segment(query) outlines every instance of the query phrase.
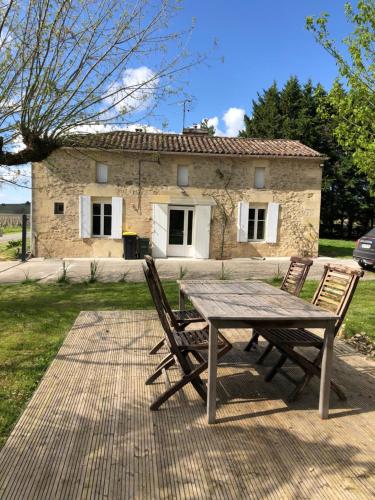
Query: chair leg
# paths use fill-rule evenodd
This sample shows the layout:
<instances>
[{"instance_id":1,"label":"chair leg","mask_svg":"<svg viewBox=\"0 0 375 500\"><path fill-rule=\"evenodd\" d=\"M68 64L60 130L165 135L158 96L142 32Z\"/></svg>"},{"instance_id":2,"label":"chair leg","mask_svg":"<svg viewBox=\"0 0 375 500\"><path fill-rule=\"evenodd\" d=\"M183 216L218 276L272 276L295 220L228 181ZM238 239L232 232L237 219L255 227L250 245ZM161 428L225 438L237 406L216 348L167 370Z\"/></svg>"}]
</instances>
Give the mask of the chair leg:
<instances>
[{"instance_id":1,"label":"chair leg","mask_svg":"<svg viewBox=\"0 0 375 500\"><path fill-rule=\"evenodd\" d=\"M149 355L151 355L155 354L164 346L165 340L166 339L162 339L149 351Z\"/></svg>"},{"instance_id":2,"label":"chair leg","mask_svg":"<svg viewBox=\"0 0 375 500\"><path fill-rule=\"evenodd\" d=\"M156 366L155 370L158 370L160 368L167 362L171 359L173 358L173 354L169 353L171 354L169 354L163 358L161 362Z\"/></svg>"},{"instance_id":3,"label":"chair leg","mask_svg":"<svg viewBox=\"0 0 375 500\"><path fill-rule=\"evenodd\" d=\"M197 379L202 372L207 368L207 363L204 363L190 373L185 375L177 382L165 391L162 395L155 399L153 403L150 406L150 410L154 411L158 410L162 404L168 400L168 399L182 388L187 384Z\"/></svg>"},{"instance_id":4,"label":"chair leg","mask_svg":"<svg viewBox=\"0 0 375 500\"><path fill-rule=\"evenodd\" d=\"M207 398L207 391L204 383L200 377L195 378L197 379L193 379L191 383L196 391L206 404Z\"/></svg>"},{"instance_id":5,"label":"chair leg","mask_svg":"<svg viewBox=\"0 0 375 500\"><path fill-rule=\"evenodd\" d=\"M287 356L285 354L281 354L281 355L278 361L273 367L267 374L264 379L266 382L270 382L276 374L286 361L287 360Z\"/></svg>"},{"instance_id":6,"label":"chair leg","mask_svg":"<svg viewBox=\"0 0 375 500\"><path fill-rule=\"evenodd\" d=\"M266 348L262 354L256 362L256 364L261 365L265 359L270 353L272 350L274 346L273 344L269 343L268 344Z\"/></svg>"},{"instance_id":7,"label":"chair leg","mask_svg":"<svg viewBox=\"0 0 375 500\"><path fill-rule=\"evenodd\" d=\"M297 383L295 388L290 394L287 399L291 402L295 401L299 396L304 389L308 384L313 376L312 374L306 373L301 382Z\"/></svg>"},{"instance_id":8,"label":"chair leg","mask_svg":"<svg viewBox=\"0 0 375 500\"><path fill-rule=\"evenodd\" d=\"M146 381L145 384L148 385L152 384L155 380L161 376L163 372L163 370L166 370L175 364L175 360L173 357L165 361L165 363L160 366L156 370Z\"/></svg>"},{"instance_id":9,"label":"chair leg","mask_svg":"<svg viewBox=\"0 0 375 500\"><path fill-rule=\"evenodd\" d=\"M254 344L256 347L258 344L259 333L253 332L252 336L249 342L245 348L244 350L247 352L249 352Z\"/></svg>"}]
</instances>

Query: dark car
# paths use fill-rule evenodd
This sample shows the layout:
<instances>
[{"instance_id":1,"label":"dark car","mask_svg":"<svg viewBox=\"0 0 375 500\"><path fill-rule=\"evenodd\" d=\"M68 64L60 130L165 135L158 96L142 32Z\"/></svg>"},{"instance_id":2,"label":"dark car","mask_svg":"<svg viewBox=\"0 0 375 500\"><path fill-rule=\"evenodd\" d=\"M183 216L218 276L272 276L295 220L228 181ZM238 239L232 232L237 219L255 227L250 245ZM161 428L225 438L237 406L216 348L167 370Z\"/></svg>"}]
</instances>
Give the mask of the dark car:
<instances>
[{"instance_id":1,"label":"dark car","mask_svg":"<svg viewBox=\"0 0 375 500\"><path fill-rule=\"evenodd\" d=\"M375 227L364 236L359 239L356 244L356 247L353 253L353 257L358 263L362 268L371 267L375 267Z\"/></svg>"}]
</instances>

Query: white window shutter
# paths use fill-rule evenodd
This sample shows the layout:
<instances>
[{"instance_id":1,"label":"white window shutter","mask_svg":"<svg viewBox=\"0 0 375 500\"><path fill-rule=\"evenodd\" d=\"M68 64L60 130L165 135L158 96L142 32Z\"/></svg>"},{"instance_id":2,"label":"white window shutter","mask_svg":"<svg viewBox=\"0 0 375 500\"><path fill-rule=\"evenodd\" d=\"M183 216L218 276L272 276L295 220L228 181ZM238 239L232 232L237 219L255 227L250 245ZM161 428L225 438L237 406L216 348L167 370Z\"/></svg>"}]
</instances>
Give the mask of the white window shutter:
<instances>
[{"instance_id":1,"label":"white window shutter","mask_svg":"<svg viewBox=\"0 0 375 500\"><path fill-rule=\"evenodd\" d=\"M112 197L112 230L111 239L122 239L122 223L123 215L122 217L123 205L123 197Z\"/></svg>"},{"instance_id":2,"label":"white window shutter","mask_svg":"<svg viewBox=\"0 0 375 500\"><path fill-rule=\"evenodd\" d=\"M238 208L237 231L237 242L248 242L248 229L249 207L249 203L242 201L238 203Z\"/></svg>"},{"instance_id":3,"label":"white window shutter","mask_svg":"<svg viewBox=\"0 0 375 500\"><path fill-rule=\"evenodd\" d=\"M152 252L154 257L167 257L167 243L168 221L168 204L153 204L153 218L152 247Z\"/></svg>"},{"instance_id":4,"label":"white window shutter","mask_svg":"<svg viewBox=\"0 0 375 500\"><path fill-rule=\"evenodd\" d=\"M279 203L268 203L267 218L267 222L266 243L277 243L278 229L279 207Z\"/></svg>"},{"instance_id":5,"label":"white window shutter","mask_svg":"<svg viewBox=\"0 0 375 500\"><path fill-rule=\"evenodd\" d=\"M189 184L189 170L187 166L178 166L177 173L177 185L182 187L184 186L188 186Z\"/></svg>"},{"instance_id":6,"label":"white window shutter","mask_svg":"<svg viewBox=\"0 0 375 500\"><path fill-rule=\"evenodd\" d=\"M83 195L79 197L79 234L80 238L91 238L91 197L89 196Z\"/></svg>"},{"instance_id":7,"label":"white window shutter","mask_svg":"<svg viewBox=\"0 0 375 500\"><path fill-rule=\"evenodd\" d=\"M96 167L96 179L98 183L107 183L108 179L108 166L104 164L97 164Z\"/></svg>"},{"instance_id":8,"label":"white window shutter","mask_svg":"<svg viewBox=\"0 0 375 500\"><path fill-rule=\"evenodd\" d=\"M260 189L261 189L265 187L265 168L261 167L256 167L255 170L255 188Z\"/></svg>"},{"instance_id":9,"label":"white window shutter","mask_svg":"<svg viewBox=\"0 0 375 500\"><path fill-rule=\"evenodd\" d=\"M195 208L194 237L193 239L194 249L194 257L197 258L205 259L209 258L210 235L211 217L211 206L207 205L196 205Z\"/></svg>"}]
</instances>

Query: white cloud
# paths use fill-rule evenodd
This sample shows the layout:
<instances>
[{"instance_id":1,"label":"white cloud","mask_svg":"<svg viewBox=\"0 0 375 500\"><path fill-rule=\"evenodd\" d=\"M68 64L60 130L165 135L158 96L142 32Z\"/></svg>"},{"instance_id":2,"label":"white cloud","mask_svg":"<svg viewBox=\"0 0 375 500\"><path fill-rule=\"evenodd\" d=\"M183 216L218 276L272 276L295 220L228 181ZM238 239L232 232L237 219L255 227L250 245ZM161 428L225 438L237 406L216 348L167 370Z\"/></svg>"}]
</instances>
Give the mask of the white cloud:
<instances>
[{"instance_id":1,"label":"white cloud","mask_svg":"<svg viewBox=\"0 0 375 500\"><path fill-rule=\"evenodd\" d=\"M70 133L83 133L81 134L90 133L101 133L117 131L121 130L132 131L136 131L136 129L141 129L146 132L162 133L166 132L156 127L139 123L130 124L124 125L114 125L102 123L95 124L83 125L70 130Z\"/></svg>"},{"instance_id":2,"label":"white cloud","mask_svg":"<svg viewBox=\"0 0 375 500\"><path fill-rule=\"evenodd\" d=\"M223 114L222 120L225 125L225 129L223 130L219 127L220 123L220 119L216 116L207 119L208 126L214 126L216 131L215 136L225 136L234 137L238 136L239 131L244 128L244 120L245 110L240 108L232 107Z\"/></svg>"},{"instance_id":3,"label":"white cloud","mask_svg":"<svg viewBox=\"0 0 375 500\"><path fill-rule=\"evenodd\" d=\"M240 108L230 107L226 112L223 117L224 122L226 127L225 135L228 136L233 137L238 135L239 131L243 128L244 124L244 120L245 110Z\"/></svg>"},{"instance_id":4,"label":"white cloud","mask_svg":"<svg viewBox=\"0 0 375 500\"><path fill-rule=\"evenodd\" d=\"M156 89L158 85L159 81L154 71L146 66L142 66L137 68L129 68L124 71L120 82L113 84L107 91L105 99L108 105L113 105L117 113L140 111L146 110L152 103Z\"/></svg>"},{"instance_id":5,"label":"white cloud","mask_svg":"<svg viewBox=\"0 0 375 500\"><path fill-rule=\"evenodd\" d=\"M219 119L216 115L215 117L209 118L207 121L208 126L214 126L215 130L215 135L218 136L225 136L225 134L219 127Z\"/></svg>"}]
</instances>

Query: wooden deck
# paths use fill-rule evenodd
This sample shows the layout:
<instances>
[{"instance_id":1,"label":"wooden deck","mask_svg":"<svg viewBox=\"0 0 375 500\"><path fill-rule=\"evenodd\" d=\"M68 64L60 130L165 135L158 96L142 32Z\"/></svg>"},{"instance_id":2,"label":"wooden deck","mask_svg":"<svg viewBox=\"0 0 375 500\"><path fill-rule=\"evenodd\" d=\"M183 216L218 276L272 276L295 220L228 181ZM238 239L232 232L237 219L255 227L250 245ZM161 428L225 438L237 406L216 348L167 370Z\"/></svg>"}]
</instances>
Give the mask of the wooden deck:
<instances>
[{"instance_id":1,"label":"wooden deck","mask_svg":"<svg viewBox=\"0 0 375 500\"><path fill-rule=\"evenodd\" d=\"M231 331L230 338L236 345L219 366L219 395L223 402L218 409L218 425L207 426L204 406L191 389L186 389L157 412L149 412L149 400L161 389L162 380L151 387L144 385L144 379L161 356L148 356L147 350L162 334L153 311L129 311L125 312L83 312L79 317L0 454L0 496L1 500L107 498L170 499L313 498L372 498L375 492L374 438L375 434L375 364L341 344L337 344L335 363L336 378L350 394L347 404L340 402L332 395L332 414L329 420L323 421L318 418L318 382L314 382L298 403L288 404L285 398L291 388L281 376L268 385L261 378L267 367L254 367L255 354L242 352L249 334L243 331Z\"/></svg>"}]
</instances>

